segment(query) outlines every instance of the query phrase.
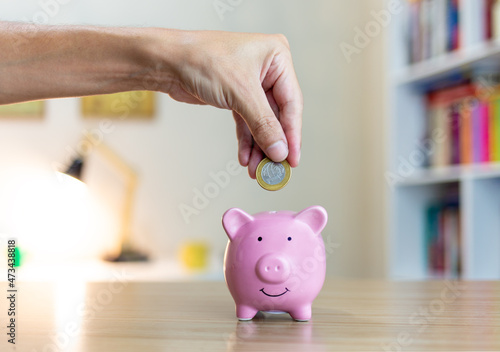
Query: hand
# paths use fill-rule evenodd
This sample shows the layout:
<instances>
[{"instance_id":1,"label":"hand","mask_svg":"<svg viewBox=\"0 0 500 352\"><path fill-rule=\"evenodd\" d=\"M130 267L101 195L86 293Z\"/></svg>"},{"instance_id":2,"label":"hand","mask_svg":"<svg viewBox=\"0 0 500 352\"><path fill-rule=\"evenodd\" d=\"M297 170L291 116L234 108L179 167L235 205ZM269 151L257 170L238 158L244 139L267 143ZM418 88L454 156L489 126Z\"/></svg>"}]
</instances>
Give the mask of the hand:
<instances>
[{"instance_id":1,"label":"hand","mask_svg":"<svg viewBox=\"0 0 500 352\"><path fill-rule=\"evenodd\" d=\"M292 167L298 166L300 157L303 99L293 66L289 45L285 37L281 35L252 34L210 31L189 32L177 31L179 47L172 64L172 58L168 58L174 76L161 88L175 100L195 104L206 104L233 111L238 141L238 156L240 164L248 167L249 175L254 179L257 166L263 157L263 150L270 159L278 162L287 159Z\"/></svg>"}]
</instances>

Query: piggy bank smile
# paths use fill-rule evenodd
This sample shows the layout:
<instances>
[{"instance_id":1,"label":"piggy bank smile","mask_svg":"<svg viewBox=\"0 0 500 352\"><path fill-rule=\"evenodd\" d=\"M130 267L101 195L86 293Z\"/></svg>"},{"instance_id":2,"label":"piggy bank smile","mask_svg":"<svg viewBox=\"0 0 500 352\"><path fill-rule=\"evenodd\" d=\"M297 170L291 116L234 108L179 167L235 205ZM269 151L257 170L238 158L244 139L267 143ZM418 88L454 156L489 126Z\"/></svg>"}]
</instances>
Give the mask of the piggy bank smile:
<instances>
[{"instance_id":1,"label":"piggy bank smile","mask_svg":"<svg viewBox=\"0 0 500 352\"><path fill-rule=\"evenodd\" d=\"M285 291L279 294L274 294L276 295L266 293L263 288L260 290L263 294L269 297L278 297L282 296L288 292L289 292L288 288L285 287Z\"/></svg>"},{"instance_id":2,"label":"piggy bank smile","mask_svg":"<svg viewBox=\"0 0 500 352\"><path fill-rule=\"evenodd\" d=\"M327 221L326 211L321 206L313 206L296 213L290 211L264 212L251 215L238 208L229 209L223 216L223 226L229 239L224 258L224 274L227 285L236 305L236 315L239 320L251 320L259 311L289 313L297 322L310 320L312 303L322 287L326 271L326 258L324 244L321 233Z\"/></svg>"}]
</instances>

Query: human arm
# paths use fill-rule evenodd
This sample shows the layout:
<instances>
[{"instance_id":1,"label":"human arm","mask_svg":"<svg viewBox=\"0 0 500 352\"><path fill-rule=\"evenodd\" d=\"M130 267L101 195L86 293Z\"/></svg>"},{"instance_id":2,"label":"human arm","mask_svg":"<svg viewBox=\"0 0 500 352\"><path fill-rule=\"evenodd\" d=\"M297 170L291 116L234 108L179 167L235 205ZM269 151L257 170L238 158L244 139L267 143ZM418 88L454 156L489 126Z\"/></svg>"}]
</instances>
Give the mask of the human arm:
<instances>
[{"instance_id":1,"label":"human arm","mask_svg":"<svg viewBox=\"0 0 500 352\"><path fill-rule=\"evenodd\" d=\"M290 51L286 39L280 35L251 34L210 31L185 31L157 28L111 28L84 26L42 26L5 22L0 22L0 104L42 99L112 93L116 92L147 89L166 93L176 100L196 104L207 104L232 111L236 124L239 149L238 155L241 165L248 166L251 177L255 177L255 170L264 150L271 159L278 161L287 158L292 167L298 166L300 156L302 107L302 96L293 67ZM272 146L281 141L285 147L281 151Z\"/></svg>"}]
</instances>

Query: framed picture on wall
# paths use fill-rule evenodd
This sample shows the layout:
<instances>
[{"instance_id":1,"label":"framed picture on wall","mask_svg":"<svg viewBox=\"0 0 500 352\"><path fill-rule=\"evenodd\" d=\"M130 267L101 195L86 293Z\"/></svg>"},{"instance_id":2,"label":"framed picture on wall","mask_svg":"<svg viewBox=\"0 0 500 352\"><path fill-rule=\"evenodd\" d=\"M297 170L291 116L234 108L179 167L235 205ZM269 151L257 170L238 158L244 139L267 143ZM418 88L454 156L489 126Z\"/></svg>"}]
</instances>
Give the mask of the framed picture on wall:
<instances>
[{"instance_id":1,"label":"framed picture on wall","mask_svg":"<svg viewBox=\"0 0 500 352\"><path fill-rule=\"evenodd\" d=\"M155 92L149 91L133 91L129 92L125 92L112 94L81 97L81 110L83 118L114 118L122 120L131 119L152 119L155 114Z\"/></svg>"},{"instance_id":2,"label":"framed picture on wall","mask_svg":"<svg viewBox=\"0 0 500 352\"><path fill-rule=\"evenodd\" d=\"M0 105L0 118L14 118L12 119L21 118L34 118L39 119L43 118L44 114L44 101L31 101L33 102L20 103L16 104L4 105Z\"/></svg>"}]
</instances>

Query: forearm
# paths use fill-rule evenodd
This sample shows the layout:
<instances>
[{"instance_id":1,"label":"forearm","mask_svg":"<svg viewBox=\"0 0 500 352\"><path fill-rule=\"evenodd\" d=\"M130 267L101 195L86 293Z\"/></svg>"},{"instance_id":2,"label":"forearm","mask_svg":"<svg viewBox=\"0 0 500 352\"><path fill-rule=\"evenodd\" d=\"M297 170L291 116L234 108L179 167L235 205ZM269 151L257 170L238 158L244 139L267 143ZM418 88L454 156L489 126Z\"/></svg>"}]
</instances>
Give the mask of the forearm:
<instances>
[{"instance_id":1,"label":"forearm","mask_svg":"<svg viewBox=\"0 0 500 352\"><path fill-rule=\"evenodd\" d=\"M168 61L155 61L153 53L156 38L154 29L140 28L113 28L74 26L36 26L16 23L0 22L0 105L30 100L111 93L139 89L154 89L160 85L164 85L168 75Z\"/></svg>"}]
</instances>

